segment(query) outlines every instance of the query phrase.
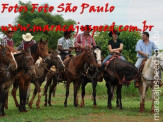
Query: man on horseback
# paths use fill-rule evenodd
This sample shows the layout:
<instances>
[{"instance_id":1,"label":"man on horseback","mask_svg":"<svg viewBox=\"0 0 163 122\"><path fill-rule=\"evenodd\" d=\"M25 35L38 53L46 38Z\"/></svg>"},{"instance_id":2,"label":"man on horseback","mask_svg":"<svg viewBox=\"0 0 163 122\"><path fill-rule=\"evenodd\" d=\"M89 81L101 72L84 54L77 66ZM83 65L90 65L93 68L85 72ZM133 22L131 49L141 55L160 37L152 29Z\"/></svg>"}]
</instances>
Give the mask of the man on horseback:
<instances>
[{"instance_id":1,"label":"man on horseback","mask_svg":"<svg viewBox=\"0 0 163 122\"><path fill-rule=\"evenodd\" d=\"M62 60L64 60L66 56L66 55L70 54L73 49L74 49L73 42L70 38L71 38L72 34L71 36L72 31L70 31L66 30L65 32L64 30L64 37L60 38L58 41L58 50L60 54Z\"/></svg>"},{"instance_id":2,"label":"man on horseback","mask_svg":"<svg viewBox=\"0 0 163 122\"><path fill-rule=\"evenodd\" d=\"M110 53L109 54L104 60L102 63L101 68L102 70L104 68L105 64L113 55L114 54L115 54L119 55L122 60L124 60L126 59L122 56L124 55L121 55L123 48L123 41L117 37L121 34L117 31L115 30L112 32L113 31L109 32L109 36L113 38L108 42L108 49Z\"/></svg>"},{"instance_id":3,"label":"man on horseback","mask_svg":"<svg viewBox=\"0 0 163 122\"><path fill-rule=\"evenodd\" d=\"M74 42L75 46L76 48L77 46L76 53L77 55L81 53L83 50L87 48L92 49L93 46L97 46L96 45L94 38L90 35L90 33L92 30L89 25L84 25L86 26L80 29L84 31L84 32L78 35L77 36L75 39L75 44Z\"/></svg>"},{"instance_id":4,"label":"man on horseback","mask_svg":"<svg viewBox=\"0 0 163 122\"><path fill-rule=\"evenodd\" d=\"M17 49L20 50L21 49L26 50L26 49L34 44L36 44L36 41L34 40L33 39L34 36L31 35L31 33L27 33L22 35L23 40L22 41L18 47Z\"/></svg>"},{"instance_id":5,"label":"man on horseback","mask_svg":"<svg viewBox=\"0 0 163 122\"><path fill-rule=\"evenodd\" d=\"M140 68L143 61L146 60L152 56L152 52L159 49L158 48L154 43L155 42L150 41L149 38L149 33L147 32L143 32L142 35L142 40L139 40L137 43L136 48L137 56L137 60L135 65L138 69ZM139 82L137 79L135 85L137 87L139 86ZM161 81L160 80L160 85L162 85ZM160 74L160 79L161 77L161 72Z\"/></svg>"},{"instance_id":6,"label":"man on horseback","mask_svg":"<svg viewBox=\"0 0 163 122\"><path fill-rule=\"evenodd\" d=\"M12 50L12 52L16 52L16 50L14 48L14 42L12 38L13 38L14 34L14 30L11 29L13 28L9 28L8 30L4 32L6 36L1 40L0 44L4 46L8 45Z\"/></svg>"}]
</instances>

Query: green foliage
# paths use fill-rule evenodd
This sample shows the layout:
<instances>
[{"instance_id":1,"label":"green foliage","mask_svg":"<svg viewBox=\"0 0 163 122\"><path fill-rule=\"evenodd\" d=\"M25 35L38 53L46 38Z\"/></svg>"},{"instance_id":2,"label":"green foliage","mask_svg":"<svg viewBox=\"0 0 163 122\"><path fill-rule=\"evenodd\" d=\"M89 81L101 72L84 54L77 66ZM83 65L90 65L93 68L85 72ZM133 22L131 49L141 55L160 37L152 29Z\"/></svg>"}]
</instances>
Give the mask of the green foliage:
<instances>
[{"instance_id":1,"label":"green foliage","mask_svg":"<svg viewBox=\"0 0 163 122\"><path fill-rule=\"evenodd\" d=\"M71 19L67 20L63 20L65 19L60 15L54 15L51 13L47 13L35 11L32 13L31 14L32 9L31 2L24 3L20 1L19 0L19 5L25 6L26 4L28 8L28 11L24 13L25 12L21 12L19 16L17 17L15 21L15 25L17 25L19 24L23 26L27 26L27 24L30 24L30 28L26 32L22 31L19 29L15 34L13 38L13 41L14 39L16 45L18 46L22 40L22 35L30 31L34 25L35 25L43 27L46 25L49 25L49 27L53 25L55 26L57 25L61 25L61 26L65 25L69 26L70 25L74 25L76 23L75 21ZM55 49L57 46L57 42L59 38L63 36L63 32L57 31L59 32L55 32L55 28L54 27L53 31L47 31L43 32L43 31L34 32L30 32L34 37L35 40L38 41L41 39L39 38L48 39L48 44L50 48Z\"/></svg>"},{"instance_id":2,"label":"green foliage","mask_svg":"<svg viewBox=\"0 0 163 122\"><path fill-rule=\"evenodd\" d=\"M140 33L135 31L131 32L125 31L126 32L122 31L119 37L119 38L123 40L124 48L122 53L127 60L133 63L135 63L136 59L136 53L135 48L137 41L141 38ZM101 46L103 52L102 53L103 57L106 57L108 54L109 53L108 48L108 41L112 39L112 38L108 36L108 32L98 32L96 37L95 38L97 45Z\"/></svg>"}]
</instances>

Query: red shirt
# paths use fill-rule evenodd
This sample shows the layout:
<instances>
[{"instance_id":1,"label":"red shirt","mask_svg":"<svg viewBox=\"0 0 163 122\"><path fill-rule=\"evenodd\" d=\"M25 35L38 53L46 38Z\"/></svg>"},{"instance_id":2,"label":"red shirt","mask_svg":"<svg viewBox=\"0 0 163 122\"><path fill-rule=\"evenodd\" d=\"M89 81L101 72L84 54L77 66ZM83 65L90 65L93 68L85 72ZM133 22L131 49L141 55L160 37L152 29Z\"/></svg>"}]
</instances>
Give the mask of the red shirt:
<instances>
[{"instance_id":1,"label":"red shirt","mask_svg":"<svg viewBox=\"0 0 163 122\"><path fill-rule=\"evenodd\" d=\"M94 39L90 34L87 39L85 38L84 33L82 33L78 35L75 39L74 45L77 46L78 45L87 46L91 45L92 46L96 46L96 44ZM76 49L76 51L82 51L80 49Z\"/></svg>"}]
</instances>

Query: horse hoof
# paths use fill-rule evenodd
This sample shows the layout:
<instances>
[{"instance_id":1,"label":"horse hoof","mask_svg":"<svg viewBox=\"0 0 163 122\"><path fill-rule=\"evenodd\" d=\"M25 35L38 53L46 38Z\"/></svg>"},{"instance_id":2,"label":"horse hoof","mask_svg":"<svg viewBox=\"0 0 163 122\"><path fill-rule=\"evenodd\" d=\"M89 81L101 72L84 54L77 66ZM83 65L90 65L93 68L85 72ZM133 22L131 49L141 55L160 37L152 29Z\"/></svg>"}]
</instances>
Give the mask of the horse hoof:
<instances>
[{"instance_id":1,"label":"horse hoof","mask_svg":"<svg viewBox=\"0 0 163 122\"><path fill-rule=\"evenodd\" d=\"M108 107L109 110L113 109L111 108L113 107Z\"/></svg>"},{"instance_id":2,"label":"horse hoof","mask_svg":"<svg viewBox=\"0 0 163 122\"><path fill-rule=\"evenodd\" d=\"M37 109L40 109L40 106L37 106Z\"/></svg>"},{"instance_id":3,"label":"horse hoof","mask_svg":"<svg viewBox=\"0 0 163 122\"><path fill-rule=\"evenodd\" d=\"M138 112L143 113L144 113L144 110L141 110Z\"/></svg>"},{"instance_id":4,"label":"horse hoof","mask_svg":"<svg viewBox=\"0 0 163 122\"><path fill-rule=\"evenodd\" d=\"M94 108L98 108L97 105L94 105Z\"/></svg>"},{"instance_id":5,"label":"horse hoof","mask_svg":"<svg viewBox=\"0 0 163 122\"><path fill-rule=\"evenodd\" d=\"M84 107L84 104L81 104L80 107Z\"/></svg>"},{"instance_id":6,"label":"horse hoof","mask_svg":"<svg viewBox=\"0 0 163 122\"><path fill-rule=\"evenodd\" d=\"M19 104L16 104L16 107L19 107Z\"/></svg>"},{"instance_id":7,"label":"horse hoof","mask_svg":"<svg viewBox=\"0 0 163 122\"><path fill-rule=\"evenodd\" d=\"M44 103L44 106L47 107L47 103Z\"/></svg>"},{"instance_id":8,"label":"horse hoof","mask_svg":"<svg viewBox=\"0 0 163 122\"><path fill-rule=\"evenodd\" d=\"M4 112L2 115L3 117L7 115L5 114Z\"/></svg>"},{"instance_id":9,"label":"horse hoof","mask_svg":"<svg viewBox=\"0 0 163 122\"><path fill-rule=\"evenodd\" d=\"M52 104L49 104L49 106L52 106Z\"/></svg>"}]
</instances>

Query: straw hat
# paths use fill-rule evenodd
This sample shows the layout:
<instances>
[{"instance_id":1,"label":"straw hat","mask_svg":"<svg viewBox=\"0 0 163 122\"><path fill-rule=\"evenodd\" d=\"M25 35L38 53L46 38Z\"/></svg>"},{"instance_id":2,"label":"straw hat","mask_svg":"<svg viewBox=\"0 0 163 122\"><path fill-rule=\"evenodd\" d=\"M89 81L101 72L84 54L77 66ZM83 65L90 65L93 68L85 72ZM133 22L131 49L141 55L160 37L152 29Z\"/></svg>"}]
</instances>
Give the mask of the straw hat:
<instances>
[{"instance_id":1,"label":"straw hat","mask_svg":"<svg viewBox=\"0 0 163 122\"><path fill-rule=\"evenodd\" d=\"M22 35L23 40L28 42L31 41L34 36L31 35L31 33L27 33Z\"/></svg>"}]
</instances>

